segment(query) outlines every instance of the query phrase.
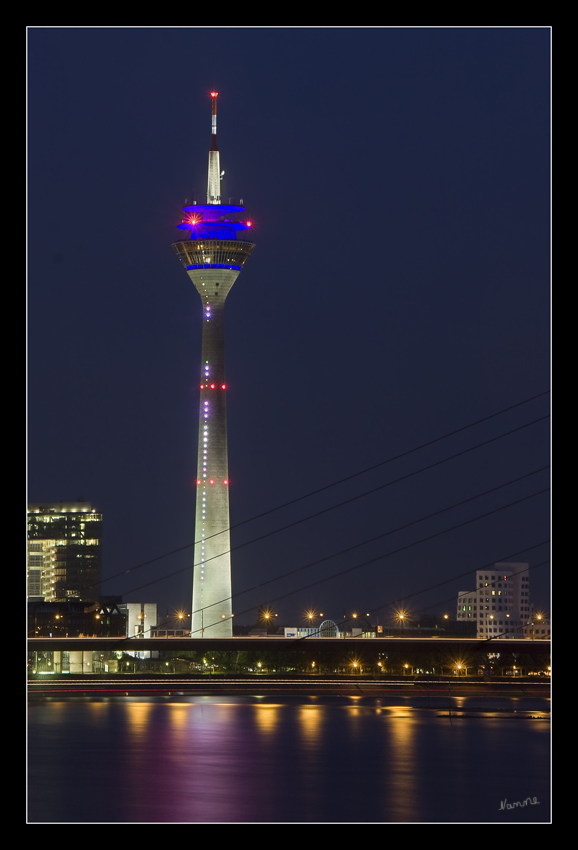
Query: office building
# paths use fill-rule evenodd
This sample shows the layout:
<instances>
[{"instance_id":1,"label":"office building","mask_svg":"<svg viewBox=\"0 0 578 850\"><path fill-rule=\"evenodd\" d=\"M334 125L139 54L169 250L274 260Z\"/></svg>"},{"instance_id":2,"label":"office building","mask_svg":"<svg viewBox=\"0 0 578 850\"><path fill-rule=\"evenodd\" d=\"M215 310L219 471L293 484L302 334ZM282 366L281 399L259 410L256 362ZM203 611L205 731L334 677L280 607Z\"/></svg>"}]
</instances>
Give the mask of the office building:
<instances>
[{"instance_id":1,"label":"office building","mask_svg":"<svg viewBox=\"0 0 578 850\"><path fill-rule=\"evenodd\" d=\"M147 638L151 637L151 629L158 626L157 603L134 603L121 603L118 605L119 609L126 617L126 636L131 638L135 637L139 637Z\"/></svg>"},{"instance_id":2,"label":"office building","mask_svg":"<svg viewBox=\"0 0 578 850\"><path fill-rule=\"evenodd\" d=\"M493 568L476 571L475 587L468 591L460 591L458 595L457 610L457 622L476 622L476 637L481 638L501 637L512 638L520 638L524 636L524 627L531 622L532 608L529 597L529 580L528 563L497 563Z\"/></svg>"},{"instance_id":3,"label":"office building","mask_svg":"<svg viewBox=\"0 0 578 850\"><path fill-rule=\"evenodd\" d=\"M28 599L42 599L47 602L64 602L68 600L93 601L98 599L100 591L101 567L102 514L93 509L89 502L60 502L54 503L32 504L28 505Z\"/></svg>"}]
</instances>

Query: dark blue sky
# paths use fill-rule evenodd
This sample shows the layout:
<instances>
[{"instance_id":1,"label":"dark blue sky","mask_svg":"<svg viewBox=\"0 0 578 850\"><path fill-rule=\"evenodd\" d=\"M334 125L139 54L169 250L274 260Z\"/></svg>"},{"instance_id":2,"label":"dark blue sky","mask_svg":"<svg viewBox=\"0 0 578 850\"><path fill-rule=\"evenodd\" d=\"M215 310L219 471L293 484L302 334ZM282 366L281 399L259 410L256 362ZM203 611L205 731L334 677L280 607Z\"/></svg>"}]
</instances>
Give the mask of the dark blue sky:
<instances>
[{"instance_id":1,"label":"dark blue sky","mask_svg":"<svg viewBox=\"0 0 578 850\"><path fill-rule=\"evenodd\" d=\"M232 525L236 524L549 389L550 372L550 32L547 28L505 29L195 29L32 29L28 31L28 165L29 501L88 500L105 515L104 576L111 576L192 542L202 304L172 249L182 208L194 190L203 201L210 136L210 89L219 90L218 134L225 198L242 198L255 223L256 248L227 301L227 371ZM547 488L550 473L542 472L446 514L236 599L236 612L269 602L284 622L295 624L310 604L337 618L347 611L377 608L463 572L472 574L408 602L415 613L431 605L454 612L456 591L471 588L474 570L520 551L514 559L537 564L548 558L548 547L522 552L549 537L548 492L381 561L282 599L290 591ZM499 441L233 553L234 594L548 465L549 421L545 420ZM549 413L548 395L502 416L295 506L232 531L235 546ZM162 612L190 606L192 548L103 584L103 591L133 601L158 601ZM531 573L531 596L540 606L549 607L550 569L541 566Z\"/></svg>"}]
</instances>

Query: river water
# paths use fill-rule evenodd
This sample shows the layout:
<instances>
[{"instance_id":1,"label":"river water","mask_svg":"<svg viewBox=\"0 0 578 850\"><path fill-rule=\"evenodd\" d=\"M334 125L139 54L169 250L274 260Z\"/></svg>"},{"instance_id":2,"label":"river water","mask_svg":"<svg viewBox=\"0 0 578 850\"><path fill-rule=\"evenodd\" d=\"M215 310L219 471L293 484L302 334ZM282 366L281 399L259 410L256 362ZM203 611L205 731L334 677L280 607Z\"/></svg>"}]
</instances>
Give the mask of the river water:
<instances>
[{"instance_id":1,"label":"river water","mask_svg":"<svg viewBox=\"0 0 578 850\"><path fill-rule=\"evenodd\" d=\"M449 712L447 702L437 697L420 704L399 698L344 696L171 696L62 697L34 700L29 707L28 757L28 823L525 823L550 821L550 727L547 700L463 700Z\"/></svg>"}]
</instances>

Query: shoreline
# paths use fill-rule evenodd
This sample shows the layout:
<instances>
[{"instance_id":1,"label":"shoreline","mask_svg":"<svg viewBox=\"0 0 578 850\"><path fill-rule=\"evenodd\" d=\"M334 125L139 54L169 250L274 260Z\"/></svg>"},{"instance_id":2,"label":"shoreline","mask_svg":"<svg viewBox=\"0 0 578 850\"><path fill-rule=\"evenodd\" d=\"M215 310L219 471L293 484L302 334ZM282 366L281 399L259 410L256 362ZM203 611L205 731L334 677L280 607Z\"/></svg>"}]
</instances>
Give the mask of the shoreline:
<instances>
[{"instance_id":1,"label":"shoreline","mask_svg":"<svg viewBox=\"0 0 578 850\"><path fill-rule=\"evenodd\" d=\"M87 674L82 677L68 677L33 679L28 681L28 699L59 696L166 695L197 696L232 696L236 695L273 696L281 694L288 696L354 696L411 698L419 701L433 699L439 703L440 699L472 697L479 699L509 698L550 700L550 683L543 681L458 681L452 680L431 682L406 678L394 679L332 678L316 679L301 677L291 678L245 677L129 676L120 677Z\"/></svg>"}]
</instances>

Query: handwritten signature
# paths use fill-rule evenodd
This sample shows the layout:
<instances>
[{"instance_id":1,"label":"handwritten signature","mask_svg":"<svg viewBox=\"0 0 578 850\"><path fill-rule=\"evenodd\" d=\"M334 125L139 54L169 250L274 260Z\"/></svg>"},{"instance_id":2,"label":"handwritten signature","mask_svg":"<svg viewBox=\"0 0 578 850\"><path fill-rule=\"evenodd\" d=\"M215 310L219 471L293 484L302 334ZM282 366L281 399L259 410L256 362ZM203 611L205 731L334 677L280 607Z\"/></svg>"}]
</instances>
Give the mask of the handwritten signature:
<instances>
[{"instance_id":1,"label":"handwritten signature","mask_svg":"<svg viewBox=\"0 0 578 850\"><path fill-rule=\"evenodd\" d=\"M526 807L528 805L539 805L539 802L536 797L532 798L528 797L522 801L518 801L511 803L508 802L507 798L501 801L500 807L500 811Z\"/></svg>"}]
</instances>

